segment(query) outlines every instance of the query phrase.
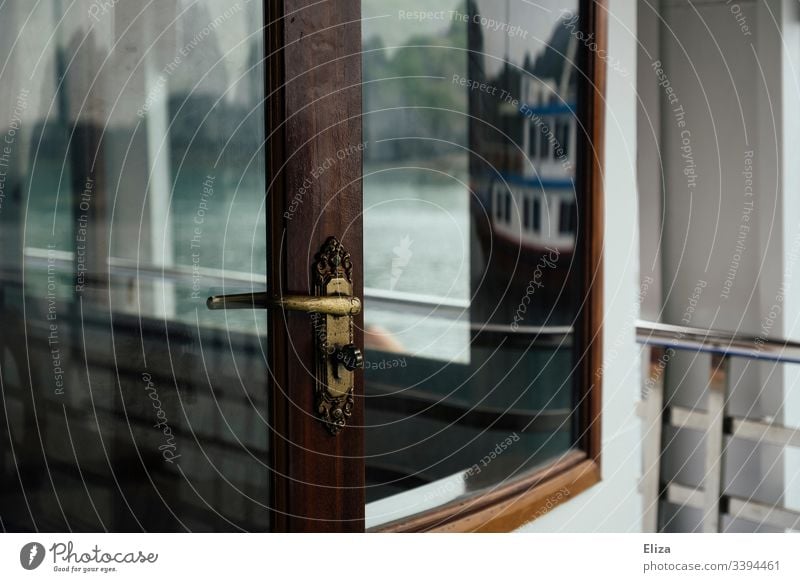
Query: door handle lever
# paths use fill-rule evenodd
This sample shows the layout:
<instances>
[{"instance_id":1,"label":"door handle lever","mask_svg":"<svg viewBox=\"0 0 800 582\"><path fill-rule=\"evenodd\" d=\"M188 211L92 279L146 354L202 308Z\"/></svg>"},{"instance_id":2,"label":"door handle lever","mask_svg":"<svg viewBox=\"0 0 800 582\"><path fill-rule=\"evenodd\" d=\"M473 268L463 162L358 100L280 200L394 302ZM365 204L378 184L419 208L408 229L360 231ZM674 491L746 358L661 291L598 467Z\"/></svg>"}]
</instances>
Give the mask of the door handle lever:
<instances>
[{"instance_id":1,"label":"door handle lever","mask_svg":"<svg viewBox=\"0 0 800 582\"><path fill-rule=\"evenodd\" d=\"M330 237L316 256L312 269L313 294L275 296L267 292L246 293L214 296L207 298L207 308L213 310L240 309L279 309L311 313L315 350L315 373L316 415L332 434L336 435L345 425L352 413L354 402L355 370L364 367L363 353L354 345L354 328L353 317L361 312L361 300L353 295L352 271L353 267L350 255L336 238Z\"/></svg>"},{"instance_id":2,"label":"door handle lever","mask_svg":"<svg viewBox=\"0 0 800 582\"><path fill-rule=\"evenodd\" d=\"M233 309L279 309L336 316L347 316L357 315L361 310L361 301L358 297L332 295L326 296L286 295L279 297L273 296L266 292L257 292L214 296L207 298L207 306L210 310Z\"/></svg>"}]
</instances>

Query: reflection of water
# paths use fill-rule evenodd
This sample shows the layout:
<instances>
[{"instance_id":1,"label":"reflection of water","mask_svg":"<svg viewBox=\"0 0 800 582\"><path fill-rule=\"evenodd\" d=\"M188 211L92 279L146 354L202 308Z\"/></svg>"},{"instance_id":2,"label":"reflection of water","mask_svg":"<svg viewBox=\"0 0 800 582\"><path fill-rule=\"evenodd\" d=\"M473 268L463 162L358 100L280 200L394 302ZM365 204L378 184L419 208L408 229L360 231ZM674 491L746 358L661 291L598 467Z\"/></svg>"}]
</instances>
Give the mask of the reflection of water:
<instances>
[{"instance_id":1,"label":"reflection of water","mask_svg":"<svg viewBox=\"0 0 800 582\"><path fill-rule=\"evenodd\" d=\"M461 299L469 298L469 202L467 190L455 180L433 184L429 183L417 184L406 181L387 181L382 173L364 178L364 222L365 286L369 287ZM410 247L403 240L411 240Z\"/></svg>"},{"instance_id":2,"label":"reflection of water","mask_svg":"<svg viewBox=\"0 0 800 582\"><path fill-rule=\"evenodd\" d=\"M153 284L161 279L172 283L170 270L184 271L183 278L175 282L173 309L167 317L183 322L247 332L263 331L265 315L230 312L223 316L206 310L205 299L210 294L245 292L262 289L266 263L266 233L263 176L256 166L243 175L241 168L220 168L213 196L203 198L203 181L209 170L207 165L185 163L178 176L169 197L172 230L169 248L173 250L165 266L156 261L163 251L152 243L147 233L147 210L143 208L134 213L116 210L106 223L89 222L85 236L85 246L92 246L105 228L110 232L109 248L92 249L95 253L108 254L109 266L126 259L134 266L122 272L111 267L110 282L97 281L98 273L91 271L86 290L109 284L114 309L121 312L148 314L162 289ZM42 297L47 283L47 253L58 255L58 263L51 266L58 274L58 297L69 301L74 297L74 256L78 239L78 221L73 207L74 195L69 189L69 179L61 177L61 161L43 157L38 160L35 173L30 177L29 198L26 210L17 228L24 226L27 269L26 292L29 296ZM98 204L101 195L108 206L114 206L119 195L113 188L96 191L91 203ZM222 282L205 274L209 269L224 278ZM165 194L150 192L151 197ZM160 273L163 266L168 273Z\"/></svg>"},{"instance_id":3,"label":"reflection of water","mask_svg":"<svg viewBox=\"0 0 800 582\"><path fill-rule=\"evenodd\" d=\"M469 297L469 202L467 190L455 180L417 183L399 180L396 173L389 181L385 172L370 176L367 170L364 181L364 233L365 287L394 292L424 295L435 302L437 298L466 301ZM463 321L459 324L456 320L434 315L425 309L412 311L382 302L378 305L368 303L365 312L365 324L369 327L377 327L388 332L410 353L425 357L447 360L468 361L469 331ZM418 177L405 171L402 178Z\"/></svg>"}]
</instances>

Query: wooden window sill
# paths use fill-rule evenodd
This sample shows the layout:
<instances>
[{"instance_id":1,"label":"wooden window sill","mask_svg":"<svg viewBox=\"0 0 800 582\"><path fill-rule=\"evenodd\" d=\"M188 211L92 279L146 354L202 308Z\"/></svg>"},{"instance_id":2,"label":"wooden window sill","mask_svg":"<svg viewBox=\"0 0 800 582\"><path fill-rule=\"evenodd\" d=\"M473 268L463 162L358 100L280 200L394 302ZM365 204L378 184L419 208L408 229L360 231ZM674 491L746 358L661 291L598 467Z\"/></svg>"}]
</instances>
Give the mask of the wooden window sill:
<instances>
[{"instance_id":1,"label":"wooden window sill","mask_svg":"<svg viewBox=\"0 0 800 582\"><path fill-rule=\"evenodd\" d=\"M600 481L600 470L598 462L588 458L583 451L571 451L556 461L533 473L494 490L458 501L424 513L376 527L369 531L394 533L405 532L509 532L547 513L555 507L579 494Z\"/></svg>"}]
</instances>

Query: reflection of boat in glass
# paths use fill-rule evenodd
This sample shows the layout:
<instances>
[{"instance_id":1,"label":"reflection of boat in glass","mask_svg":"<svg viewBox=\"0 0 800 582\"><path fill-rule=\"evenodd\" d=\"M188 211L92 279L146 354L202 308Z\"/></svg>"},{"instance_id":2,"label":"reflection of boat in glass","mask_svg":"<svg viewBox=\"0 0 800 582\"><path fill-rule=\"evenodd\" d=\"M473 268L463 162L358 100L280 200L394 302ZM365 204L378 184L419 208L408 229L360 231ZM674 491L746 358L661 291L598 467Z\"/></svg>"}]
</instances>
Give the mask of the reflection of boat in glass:
<instances>
[{"instance_id":1,"label":"reflection of boat in glass","mask_svg":"<svg viewBox=\"0 0 800 582\"><path fill-rule=\"evenodd\" d=\"M569 27L557 25L548 42L543 44L532 60L527 52L523 63L515 64L511 55L493 73L487 70L492 64L477 56L470 59L469 75L493 90L470 94L471 140L474 147L470 165L471 184L473 192L473 221L483 261L473 261L473 283L477 297L495 298L491 310L478 316L494 323L510 322L529 282L536 278L535 297L530 297L531 308L525 310L524 323L529 324L558 324L569 319L572 310L570 273L576 240L578 213L572 156L576 140L575 65L576 41ZM475 30L469 35L473 56L482 54L485 31ZM505 297L498 305L497 297Z\"/></svg>"},{"instance_id":2,"label":"reflection of boat in glass","mask_svg":"<svg viewBox=\"0 0 800 582\"><path fill-rule=\"evenodd\" d=\"M514 247L521 246L526 252L540 252L554 248L562 255L571 254L574 246L577 215L573 167L567 156L570 145L574 140L574 104L546 105L522 105L519 113L523 127L523 151L529 163L523 162L521 170L486 176L478 191L479 199L490 221L495 238L508 240Z\"/></svg>"}]
</instances>

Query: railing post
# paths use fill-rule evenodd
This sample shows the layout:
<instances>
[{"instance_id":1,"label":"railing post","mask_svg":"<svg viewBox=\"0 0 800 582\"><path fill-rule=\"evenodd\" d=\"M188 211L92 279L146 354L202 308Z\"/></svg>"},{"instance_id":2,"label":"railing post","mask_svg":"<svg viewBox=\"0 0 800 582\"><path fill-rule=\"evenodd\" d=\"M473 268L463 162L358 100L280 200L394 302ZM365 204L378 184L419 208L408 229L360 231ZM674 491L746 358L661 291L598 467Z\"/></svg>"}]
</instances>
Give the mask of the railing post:
<instances>
[{"instance_id":1,"label":"railing post","mask_svg":"<svg viewBox=\"0 0 800 582\"><path fill-rule=\"evenodd\" d=\"M644 533L654 533L658 531L659 524L658 520L660 489L660 471L663 400L664 375L666 363L664 346L652 346L650 350L649 374L645 384L642 396L644 405L644 412L643 473L641 484L644 505L642 521L642 529Z\"/></svg>"},{"instance_id":2,"label":"railing post","mask_svg":"<svg viewBox=\"0 0 800 582\"><path fill-rule=\"evenodd\" d=\"M723 454L724 438L723 432L727 398L727 387L730 360L726 355L712 354L707 405L707 418L708 422L705 437L705 471L703 479L704 504L703 531L715 533L721 531L720 501L724 475L724 458Z\"/></svg>"}]
</instances>

